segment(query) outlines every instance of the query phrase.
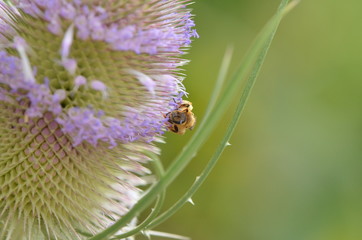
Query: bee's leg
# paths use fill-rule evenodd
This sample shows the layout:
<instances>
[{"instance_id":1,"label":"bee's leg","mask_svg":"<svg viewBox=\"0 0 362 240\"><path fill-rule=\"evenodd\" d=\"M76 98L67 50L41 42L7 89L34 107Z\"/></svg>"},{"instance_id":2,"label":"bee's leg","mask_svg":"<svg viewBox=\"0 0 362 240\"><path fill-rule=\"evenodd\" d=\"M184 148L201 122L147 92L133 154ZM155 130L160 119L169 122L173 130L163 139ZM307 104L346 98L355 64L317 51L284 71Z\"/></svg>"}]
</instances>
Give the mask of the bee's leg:
<instances>
[{"instance_id":1,"label":"bee's leg","mask_svg":"<svg viewBox=\"0 0 362 240\"><path fill-rule=\"evenodd\" d=\"M165 114L162 113L163 117L165 118L169 118L169 114L172 112L169 112Z\"/></svg>"},{"instance_id":2,"label":"bee's leg","mask_svg":"<svg viewBox=\"0 0 362 240\"><path fill-rule=\"evenodd\" d=\"M177 132L179 131L177 126L176 125L172 125L169 129L171 131L175 133L179 133Z\"/></svg>"}]
</instances>

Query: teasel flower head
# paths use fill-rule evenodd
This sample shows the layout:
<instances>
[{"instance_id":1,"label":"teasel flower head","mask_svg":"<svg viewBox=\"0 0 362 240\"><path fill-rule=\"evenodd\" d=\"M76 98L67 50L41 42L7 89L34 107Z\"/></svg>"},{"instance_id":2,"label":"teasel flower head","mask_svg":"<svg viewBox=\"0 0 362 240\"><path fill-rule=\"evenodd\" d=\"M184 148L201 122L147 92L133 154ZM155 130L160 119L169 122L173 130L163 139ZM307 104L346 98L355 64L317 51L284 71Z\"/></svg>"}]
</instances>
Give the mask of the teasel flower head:
<instances>
[{"instance_id":1,"label":"teasel flower head","mask_svg":"<svg viewBox=\"0 0 362 240\"><path fill-rule=\"evenodd\" d=\"M83 233L94 234L110 225L128 211L141 195L140 186L150 183L146 180L152 174L144 165L149 161L146 152L160 153L154 143L161 140L165 128L165 118L163 114L172 110L185 92L182 84L183 76L178 70L186 61L180 58L189 45L192 38L197 36L187 0L116 0L112 1L90 0L18 0L9 5L0 2L0 209L0 239L84 239Z\"/></svg>"}]
</instances>

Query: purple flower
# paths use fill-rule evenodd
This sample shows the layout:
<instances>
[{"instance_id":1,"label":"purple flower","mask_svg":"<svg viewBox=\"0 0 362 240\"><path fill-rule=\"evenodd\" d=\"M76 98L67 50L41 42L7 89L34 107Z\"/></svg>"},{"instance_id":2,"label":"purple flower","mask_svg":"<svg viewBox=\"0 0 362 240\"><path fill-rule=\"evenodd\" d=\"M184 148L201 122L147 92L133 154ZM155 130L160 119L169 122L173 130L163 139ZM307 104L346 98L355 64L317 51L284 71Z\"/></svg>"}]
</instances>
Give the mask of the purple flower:
<instances>
[{"instance_id":1,"label":"purple flower","mask_svg":"<svg viewBox=\"0 0 362 240\"><path fill-rule=\"evenodd\" d=\"M141 191L138 186L148 183L142 177L151 173L144 165L149 159L144 152L160 153L152 142L159 141L165 129L165 114L175 108L174 99L180 99L185 93L179 68L185 61L180 58L191 42L191 37L198 37L186 1L181 0L75 1L53 0L16 0L13 7L0 3L0 126L2 130L0 136L0 238L54 239L84 239L79 231L93 234L110 224L125 213L139 198ZM18 225L22 226L21 233L14 230Z\"/></svg>"}]
</instances>

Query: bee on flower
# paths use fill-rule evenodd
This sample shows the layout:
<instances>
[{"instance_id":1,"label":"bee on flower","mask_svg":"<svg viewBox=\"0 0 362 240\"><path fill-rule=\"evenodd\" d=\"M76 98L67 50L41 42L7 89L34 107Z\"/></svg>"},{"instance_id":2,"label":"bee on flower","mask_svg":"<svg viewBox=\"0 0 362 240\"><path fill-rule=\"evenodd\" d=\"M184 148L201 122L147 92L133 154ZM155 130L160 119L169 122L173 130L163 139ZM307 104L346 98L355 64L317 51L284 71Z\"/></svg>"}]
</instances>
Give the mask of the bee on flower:
<instances>
[{"instance_id":1,"label":"bee on flower","mask_svg":"<svg viewBox=\"0 0 362 240\"><path fill-rule=\"evenodd\" d=\"M169 131L182 135L185 134L185 133L187 129L192 130L194 127L196 123L196 119L193 112L192 113L193 106L191 102L184 100L182 100L174 110L164 115L164 117L168 119L167 123L167 127Z\"/></svg>"}]
</instances>

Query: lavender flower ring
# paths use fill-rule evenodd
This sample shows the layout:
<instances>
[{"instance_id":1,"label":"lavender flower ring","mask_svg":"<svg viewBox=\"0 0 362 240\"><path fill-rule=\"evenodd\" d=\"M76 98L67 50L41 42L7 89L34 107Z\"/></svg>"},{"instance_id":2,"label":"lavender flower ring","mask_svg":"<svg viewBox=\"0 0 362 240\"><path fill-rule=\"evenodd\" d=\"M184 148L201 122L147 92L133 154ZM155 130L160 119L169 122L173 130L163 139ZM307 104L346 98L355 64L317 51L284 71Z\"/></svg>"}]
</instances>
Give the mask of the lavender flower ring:
<instances>
[{"instance_id":1,"label":"lavender flower ring","mask_svg":"<svg viewBox=\"0 0 362 240\"><path fill-rule=\"evenodd\" d=\"M186 1L157 0L145 1L110 1L16 0L13 7L0 2L0 126L2 130L0 137L0 238L21 239L84 239L79 231L93 234L110 225L116 219L122 216L139 198L141 190L137 187L148 183L142 177L152 173L142 165L149 160L143 151L159 152L152 142L159 141L165 128L163 114L174 109L174 99L179 99L185 92L182 82L183 77L177 72L185 61L180 58L189 45L192 37L198 37Z\"/></svg>"}]
</instances>

